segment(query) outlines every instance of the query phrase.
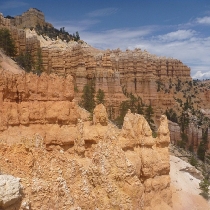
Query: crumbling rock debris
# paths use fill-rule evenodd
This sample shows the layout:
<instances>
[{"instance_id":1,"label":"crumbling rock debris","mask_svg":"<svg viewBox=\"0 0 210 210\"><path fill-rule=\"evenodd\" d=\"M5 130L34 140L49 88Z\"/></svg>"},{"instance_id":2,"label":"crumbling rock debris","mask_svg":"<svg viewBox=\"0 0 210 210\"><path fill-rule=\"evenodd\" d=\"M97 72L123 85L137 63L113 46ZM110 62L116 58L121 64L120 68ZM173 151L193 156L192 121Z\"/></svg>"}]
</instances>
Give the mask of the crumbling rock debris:
<instances>
[{"instance_id":1,"label":"crumbling rock debris","mask_svg":"<svg viewBox=\"0 0 210 210\"><path fill-rule=\"evenodd\" d=\"M204 176L203 178L202 172L198 170L193 166L191 167L186 167L179 170L185 172L186 172L190 174L194 177L198 179L203 180Z\"/></svg>"}]
</instances>

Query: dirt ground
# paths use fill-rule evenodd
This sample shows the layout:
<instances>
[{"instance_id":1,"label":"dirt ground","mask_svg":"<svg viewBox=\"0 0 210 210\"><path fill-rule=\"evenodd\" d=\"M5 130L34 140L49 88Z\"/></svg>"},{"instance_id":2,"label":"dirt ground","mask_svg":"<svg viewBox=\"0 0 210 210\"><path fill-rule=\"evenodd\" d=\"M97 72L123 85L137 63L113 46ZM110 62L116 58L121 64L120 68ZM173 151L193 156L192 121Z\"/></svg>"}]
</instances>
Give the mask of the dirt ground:
<instances>
[{"instance_id":1,"label":"dirt ground","mask_svg":"<svg viewBox=\"0 0 210 210\"><path fill-rule=\"evenodd\" d=\"M170 158L170 168L171 186L172 190L173 208L175 210L210 210L210 203L209 203L200 195L198 194L202 191L200 191L199 186L200 180L196 178L187 172L179 170L188 167L192 167L190 164L177 157L171 155Z\"/></svg>"}]
</instances>

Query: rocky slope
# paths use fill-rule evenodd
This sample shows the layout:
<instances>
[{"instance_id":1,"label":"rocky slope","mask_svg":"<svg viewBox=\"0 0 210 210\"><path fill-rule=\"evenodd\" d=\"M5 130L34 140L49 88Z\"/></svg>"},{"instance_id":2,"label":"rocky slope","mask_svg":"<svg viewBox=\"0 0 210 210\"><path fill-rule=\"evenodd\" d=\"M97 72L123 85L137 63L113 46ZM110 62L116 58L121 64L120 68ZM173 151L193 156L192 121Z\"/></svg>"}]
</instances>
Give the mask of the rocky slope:
<instances>
[{"instance_id":1,"label":"rocky slope","mask_svg":"<svg viewBox=\"0 0 210 210\"><path fill-rule=\"evenodd\" d=\"M173 209L176 210L184 210L188 209L197 210L210 209L210 204L200 195L198 194L201 192L199 188L200 178L201 180L200 172L198 171L192 166L188 163L179 158L172 155L170 157L170 169L171 185L172 193ZM189 173L190 169L195 172L193 173Z\"/></svg>"}]
</instances>

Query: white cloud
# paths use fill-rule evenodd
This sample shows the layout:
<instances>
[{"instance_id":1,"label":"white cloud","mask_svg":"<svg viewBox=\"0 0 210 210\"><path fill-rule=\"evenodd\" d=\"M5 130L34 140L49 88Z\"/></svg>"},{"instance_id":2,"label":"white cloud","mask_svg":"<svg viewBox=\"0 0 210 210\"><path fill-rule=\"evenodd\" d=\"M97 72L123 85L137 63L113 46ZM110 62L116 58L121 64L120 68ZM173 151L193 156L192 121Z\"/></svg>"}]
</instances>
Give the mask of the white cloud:
<instances>
[{"instance_id":1,"label":"white cloud","mask_svg":"<svg viewBox=\"0 0 210 210\"><path fill-rule=\"evenodd\" d=\"M210 70L210 36L206 37L199 31L193 30L192 27L195 27L195 24L190 24L186 25L181 29L174 31L174 28L179 28L180 25L176 26L170 26L166 27L158 26L147 26L136 28L116 28L111 30L101 31L95 32L91 31L91 28L97 28L97 24L101 21L93 19L87 19L83 21L72 21L60 22L52 23L58 28L64 26L66 31L73 33L79 31L81 39L94 47L101 49L114 49L121 48L122 50L129 49L140 48L149 52L156 55L161 56L171 57L180 60L191 68L191 74L194 78L198 78L207 77ZM160 36L160 31L166 31L167 29L167 33L162 33ZM199 74L200 71L203 75ZM193 23L196 23L195 19ZM155 35L158 31L158 35Z\"/></svg>"},{"instance_id":2,"label":"white cloud","mask_svg":"<svg viewBox=\"0 0 210 210\"><path fill-rule=\"evenodd\" d=\"M123 29L116 29L99 32L94 32L82 31L80 35L81 35L82 39L84 40L91 45L95 47L97 47L101 49L105 49L109 48L112 49L117 48L126 49L131 47L132 48L135 44L145 36L151 34L154 29L152 28L154 27L140 27L142 28L134 29L127 29L129 28Z\"/></svg>"},{"instance_id":3,"label":"white cloud","mask_svg":"<svg viewBox=\"0 0 210 210\"><path fill-rule=\"evenodd\" d=\"M88 16L93 17L95 17L108 16L114 14L119 10L116 8L103 8L105 9L100 9L92 11L93 12L88 13Z\"/></svg>"},{"instance_id":4,"label":"white cloud","mask_svg":"<svg viewBox=\"0 0 210 210\"><path fill-rule=\"evenodd\" d=\"M171 57L180 60L191 68L191 74L195 79L196 72L200 71L205 72L209 71L210 67L210 37L203 38L199 37L197 32L190 30L180 30L176 33L172 32L173 37L167 35L172 33L163 34L162 37L168 37L164 39L160 39L160 36L152 36L152 39L150 36L156 29L156 27L145 27L137 29L117 29L100 32L97 33L93 32L84 31L80 34L81 38L91 45L98 48L103 49L113 49L120 48L123 50L128 49L141 48L142 50L146 50L153 54L161 56Z\"/></svg>"},{"instance_id":5,"label":"white cloud","mask_svg":"<svg viewBox=\"0 0 210 210\"><path fill-rule=\"evenodd\" d=\"M202 18L197 18L196 21L197 23L202 24L208 24L209 26L210 22L210 16L206 16Z\"/></svg>"},{"instance_id":6,"label":"white cloud","mask_svg":"<svg viewBox=\"0 0 210 210\"><path fill-rule=\"evenodd\" d=\"M23 7L28 5L28 3L21 1L8 1L6 2L1 5L1 9L10 9L14 8Z\"/></svg>"},{"instance_id":7,"label":"white cloud","mask_svg":"<svg viewBox=\"0 0 210 210\"><path fill-rule=\"evenodd\" d=\"M178 31L167 33L168 34L158 36L158 37L160 40L169 42L177 40L183 40L188 39L194 36L196 32L192 30L178 30Z\"/></svg>"},{"instance_id":8,"label":"white cloud","mask_svg":"<svg viewBox=\"0 0 210 210\"><path fill-rule=\"evenodd\" d=\"M202 73L201 71L197 71L192 77L194 79L210 79L210 71L208 72Z\"/></svg>"}]
</instances>

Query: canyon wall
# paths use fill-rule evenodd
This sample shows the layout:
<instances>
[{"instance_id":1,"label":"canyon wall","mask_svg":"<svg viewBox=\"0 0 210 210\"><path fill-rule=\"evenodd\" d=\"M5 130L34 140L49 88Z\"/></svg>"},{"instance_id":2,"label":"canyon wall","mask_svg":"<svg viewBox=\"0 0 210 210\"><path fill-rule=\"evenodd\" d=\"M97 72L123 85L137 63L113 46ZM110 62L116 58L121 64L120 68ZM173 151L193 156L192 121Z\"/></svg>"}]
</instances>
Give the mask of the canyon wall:
<instances>
[{"instance_id":1,"label":"canyon wall","mask_svg":"<svg viewBox=\"0 0 210 210\"><path fill-rule=\"evenodd\" d=\"M123 93L122 88L129 93L133 93L137 96L141 97L145 104L155 106L158 119L161 114L168 107L172 107L176 106L174 99L172 94L157 92L157 81L160 80L166 83L169 83L169 78L176 81L179 77L183 80L191 80L190 73L190 69L179 60L152 55L146 51L136 49L133 51L127 50L124 52L118 49L116 50L107 50L105 51L96 49L81 41L79 43L72 41L68 43L63 42L60 40L49 40L49 38L37 35L34 31L18 29L14 26L13 19L7 19L0 15L0 26L9 27L15 40L18 49L18 53L24 52L28 48L36 62L37 56L37 50L41 47L42 52L43 68L46 73L55 73L62 76L70 74L72 75L75 81L75 87L77 90L76 99L80 100L83 87L89 80L94 79L96 91L100 88L105 92L106 98L106 106L109 111L113 113L112 118L116 118L119 114L119 107L121 102L127 99ZM36 9L31 9L21 16L25 17L27 13L30 16L34 16L34 20L38 15L33 15L37 12ZM44 20L41 14L40 19ZM24 17L22 21L24 22ZM31 22L36 22L35 20Z\"/></svg>"},{"instance_id":2,"label":"canyon wall","mask_svg":"<svg viewBox=\"0 0 210 210\"><path fill-rule=\"evenodd\" d=\"M32 74L10 74L3 71L0 75L0 117L0 169L1 174L9 174L20 179L21 189L15 201L0 203L0 207L6 210L19 209L40 209L44 210L51 209L125 209L129 210L146 209L172 209L169 170L169 157L168 146L170 141L167 120L165 116L161 116L157 139L153 138L151 129L142 115L134 114L129 111L125 117L122 131L109 122L105 107L101 104L95 108L92 122L89 118L89 114L74 103L73 79L70 75L65 78L52 74L48 75L44 73L40 76Z\"/></svg>"},{"instance_id":3,"label":"canyon wall","mask_svg":"<svg viewBox=\"0 0 210 210\"><path fill-rule=\"evenodd\" d=\"M44 36L38 36L34 30L27 29L23 30L20 23L17 29L18 22L24 24L29 24L31 20L33 25L38 23L43 25L45 21L42 13L35 9L31 9L18 18L15 24L15 19L8 19L0 15L0 27L6 27L10 29L18 50L18 54L25 52L27 48L32 55L36 64L38 50L41 48L43 70L48 74L53 73L61 76L72 75L74 82L74 89L76 90L75 101L80 102L83 88L90 80L94 81L96 91L100 88L105 92L105 103L109 116L113 119L119 116L121 102L128 99L123 92L132 93L137 97L141 98L143 103L147 105L152 105L155 112L154 117L156 125L159 124L158 120L165 110L172 108L178 111L179 105L174 97L176 93L179 99L180 92L169 88L171 84L175 83L179 80L183 83L192 81L190 74L190 68L185 65L180 61L176 59L155 56L147 52L139 49L122 51L118 49L114 50L99 50L92 47L82 41L77 42L71 41L68 43L63 41L58 38L57 40L52 40ZM209 89L203 89L199 94L200 107L210 108L207 102L209 101ZM168 88L164 90L158 91L158 81ZM195 142L193 135L189 134L189 142ZM178 133L176 136L176 142L180 140ZM185 100L185 95L180 97ZM27 16L29 22L25 21ZM200 138L198 138L197 142L200 142ZM194 135L200 135L198 133Z\"/></svg>"},{"instance_id":4,"label":"canyon wall","mask_svg":"<svg viewBox=\"0 0 210 210\"><path fill-rule=\"evenodd\" d=\"M43 62L43 66L46 72L53 72L62 75L71 74L75 80L75 86L80 94L85 84L87 84L88 80L94 79L96 91L100 88L105 92L106 98L106 107L112 107L114 114L113 119L119 115L119 107L121 102L127 98L124 96L122 88L128 92L140 97L148 105L150 104L156 108L165 110L168 107L177 106L172 94L157 92L157 81L160 80L168 84L170 78L176 81L179 77L183 80L191 80L190 73L190 69L178 60L155 56L148 53L148 52L137 49L133 51L128 50L124 52L120 50L112 50L100 51L93 48L84 43L70 43L61 49L59 46L54 45L54 47L49 45L42 48ZM76 95L81 96L81 94ZM161 113L157 116L159 117Z\"/></svg>"}]
</instances>

